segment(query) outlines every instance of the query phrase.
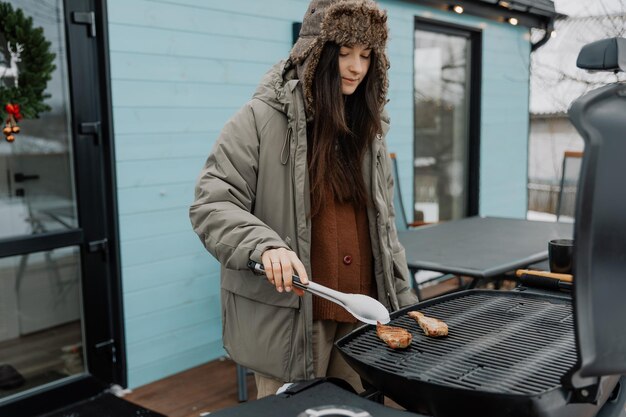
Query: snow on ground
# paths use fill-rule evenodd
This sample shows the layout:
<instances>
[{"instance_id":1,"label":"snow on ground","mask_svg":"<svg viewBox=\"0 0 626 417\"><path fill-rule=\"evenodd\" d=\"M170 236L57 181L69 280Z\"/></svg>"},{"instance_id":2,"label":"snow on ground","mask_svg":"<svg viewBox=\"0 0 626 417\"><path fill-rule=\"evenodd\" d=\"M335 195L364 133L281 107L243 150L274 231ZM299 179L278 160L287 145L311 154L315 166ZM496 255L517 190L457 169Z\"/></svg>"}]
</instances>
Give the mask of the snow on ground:
<instances>
[{"instance_id":1,"label":"snow on ground","mask_svg":"<svg viewBox=\"0 0 626 417\"><path fill-rule=\"evenodd\" d=\"M528 210L526 215L527 220L538 221L549 221L556 222L557 220L555 214L540 212ZM572 223L574 222L574 218L567 216L562 216L559 218L559 222Z\"/></svg>"}]
</instances>

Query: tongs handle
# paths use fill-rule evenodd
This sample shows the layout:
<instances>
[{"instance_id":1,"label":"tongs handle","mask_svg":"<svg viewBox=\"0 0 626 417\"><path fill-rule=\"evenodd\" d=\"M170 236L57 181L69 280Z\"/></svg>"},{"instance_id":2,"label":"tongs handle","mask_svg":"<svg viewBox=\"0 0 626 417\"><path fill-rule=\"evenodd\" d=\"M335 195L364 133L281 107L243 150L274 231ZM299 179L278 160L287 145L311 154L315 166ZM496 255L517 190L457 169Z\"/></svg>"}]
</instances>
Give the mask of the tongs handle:
<instances>
[{"instance_id":1,"label":"tongs handle","mask_svg":"<svg viewBox=\"0 0 626 417\"><path fill-rule=\"evenodd\" d=\"M342 307L360 321L370 324L374 324L378 321L385 323L389 322L389 315L387 309L378 301L367 296L359 294L346 294L316 283L309 279L308 284L303 284L297 275L292 275L293 286L301 289L309 293L319 296L337 304ZM247 265L256 275L265 275L265 270L262 264L250 260Z\"/></svg>"},{"instance_id":2,"label":"tongs handle","mask_svg":"<svg viewBox=\"0 0 626 417\"><path fill-rule=\"evenodd\" d=\"M256 275L265 275L265 270L263 264L250 260L247 265ZM296 275L292 275L292 282L295 287L305 290L309 290L309 286L302 284L300 278Z\"/></svg>"},{"instance_id":3,"label":"tongs handle","mask_svg":"<svg viewBox=\"0 0 626 417\"><path fill-rule=\"evenodd\" d=\"M295 287L324 298L336 303L345 304L345 294L342 293L309 280L308 284L303 284L297 275L292 275L292 282ZM248 266L256 275L265 275L265 270L263 265L254 261L249 261Z\"/></svg>"}]
</instances>

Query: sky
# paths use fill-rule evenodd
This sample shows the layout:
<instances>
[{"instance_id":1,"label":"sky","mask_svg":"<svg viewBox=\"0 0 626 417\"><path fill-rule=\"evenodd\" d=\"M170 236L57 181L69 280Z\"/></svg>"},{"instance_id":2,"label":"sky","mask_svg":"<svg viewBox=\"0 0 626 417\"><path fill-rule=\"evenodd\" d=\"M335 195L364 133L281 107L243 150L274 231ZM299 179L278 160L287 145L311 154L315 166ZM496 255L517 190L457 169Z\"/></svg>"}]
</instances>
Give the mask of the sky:
<instances>
[{"instance_id":1,"label":"sky","mask_svg":"<svg viewBox=\"0 0 626 417\"><path fill-rule=\"evenodd\" d=\"M554 0L555 5L557 12L572 16L581 16L604 15L608 13L613 14L622 13L626 13L626 0Z\"/></svg>"}]
</instances>

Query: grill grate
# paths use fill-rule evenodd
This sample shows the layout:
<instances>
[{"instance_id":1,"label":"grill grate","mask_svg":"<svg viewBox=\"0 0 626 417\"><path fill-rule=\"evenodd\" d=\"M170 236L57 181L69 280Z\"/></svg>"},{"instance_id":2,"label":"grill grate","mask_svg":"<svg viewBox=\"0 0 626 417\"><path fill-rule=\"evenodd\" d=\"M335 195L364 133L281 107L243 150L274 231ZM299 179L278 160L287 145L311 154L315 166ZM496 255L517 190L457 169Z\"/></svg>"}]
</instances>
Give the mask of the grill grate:
<instances>
[{"instance_id":1,"label":"grill grate","mask_svg":"<svg viewBox=\"0 0 626 417\"><path fill-rule=\"evenodd\" d=\"M413 334L412 346L403 351L390 349L377 337L374 326L368 327L340 347L343 351L363 363L409 379L424 381L451 387L499 393L528 395L541 393L560 386L560 378L575 364L577 357L574 335L572 307L570 301L516 296L512 293L493 292L479 292L444 300L418 309L425 314L445 321L449 327L449 337L436 339L426 337L415 321L404 314L392 320L391 325L405 328Z\"/></svg>"}]
</instances>

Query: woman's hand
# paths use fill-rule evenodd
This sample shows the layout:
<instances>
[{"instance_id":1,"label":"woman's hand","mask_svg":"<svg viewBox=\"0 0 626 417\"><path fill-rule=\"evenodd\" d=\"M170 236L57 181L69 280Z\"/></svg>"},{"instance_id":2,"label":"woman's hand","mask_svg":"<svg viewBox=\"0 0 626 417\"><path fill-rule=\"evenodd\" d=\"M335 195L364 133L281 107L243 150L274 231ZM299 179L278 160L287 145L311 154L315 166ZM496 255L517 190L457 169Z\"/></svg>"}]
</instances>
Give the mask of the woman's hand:
<instances>
[{"instance_id":1,"label":"woman's hand","mask_svg":"<svg viewBox=\"0 0 626 417\"><path fill-rule=\"evenodd\" d=\"M303 295L304 291L298 288L292 286L292 276L295 272L299 277L302 284L308 284L308 277L304 266L294 251L283 248L277 249L269 249L264 252L261 257L267 279L271 284L275 286L278 292L290 292L292 289L299 296Z\"/></svg>"}]
</instances>

